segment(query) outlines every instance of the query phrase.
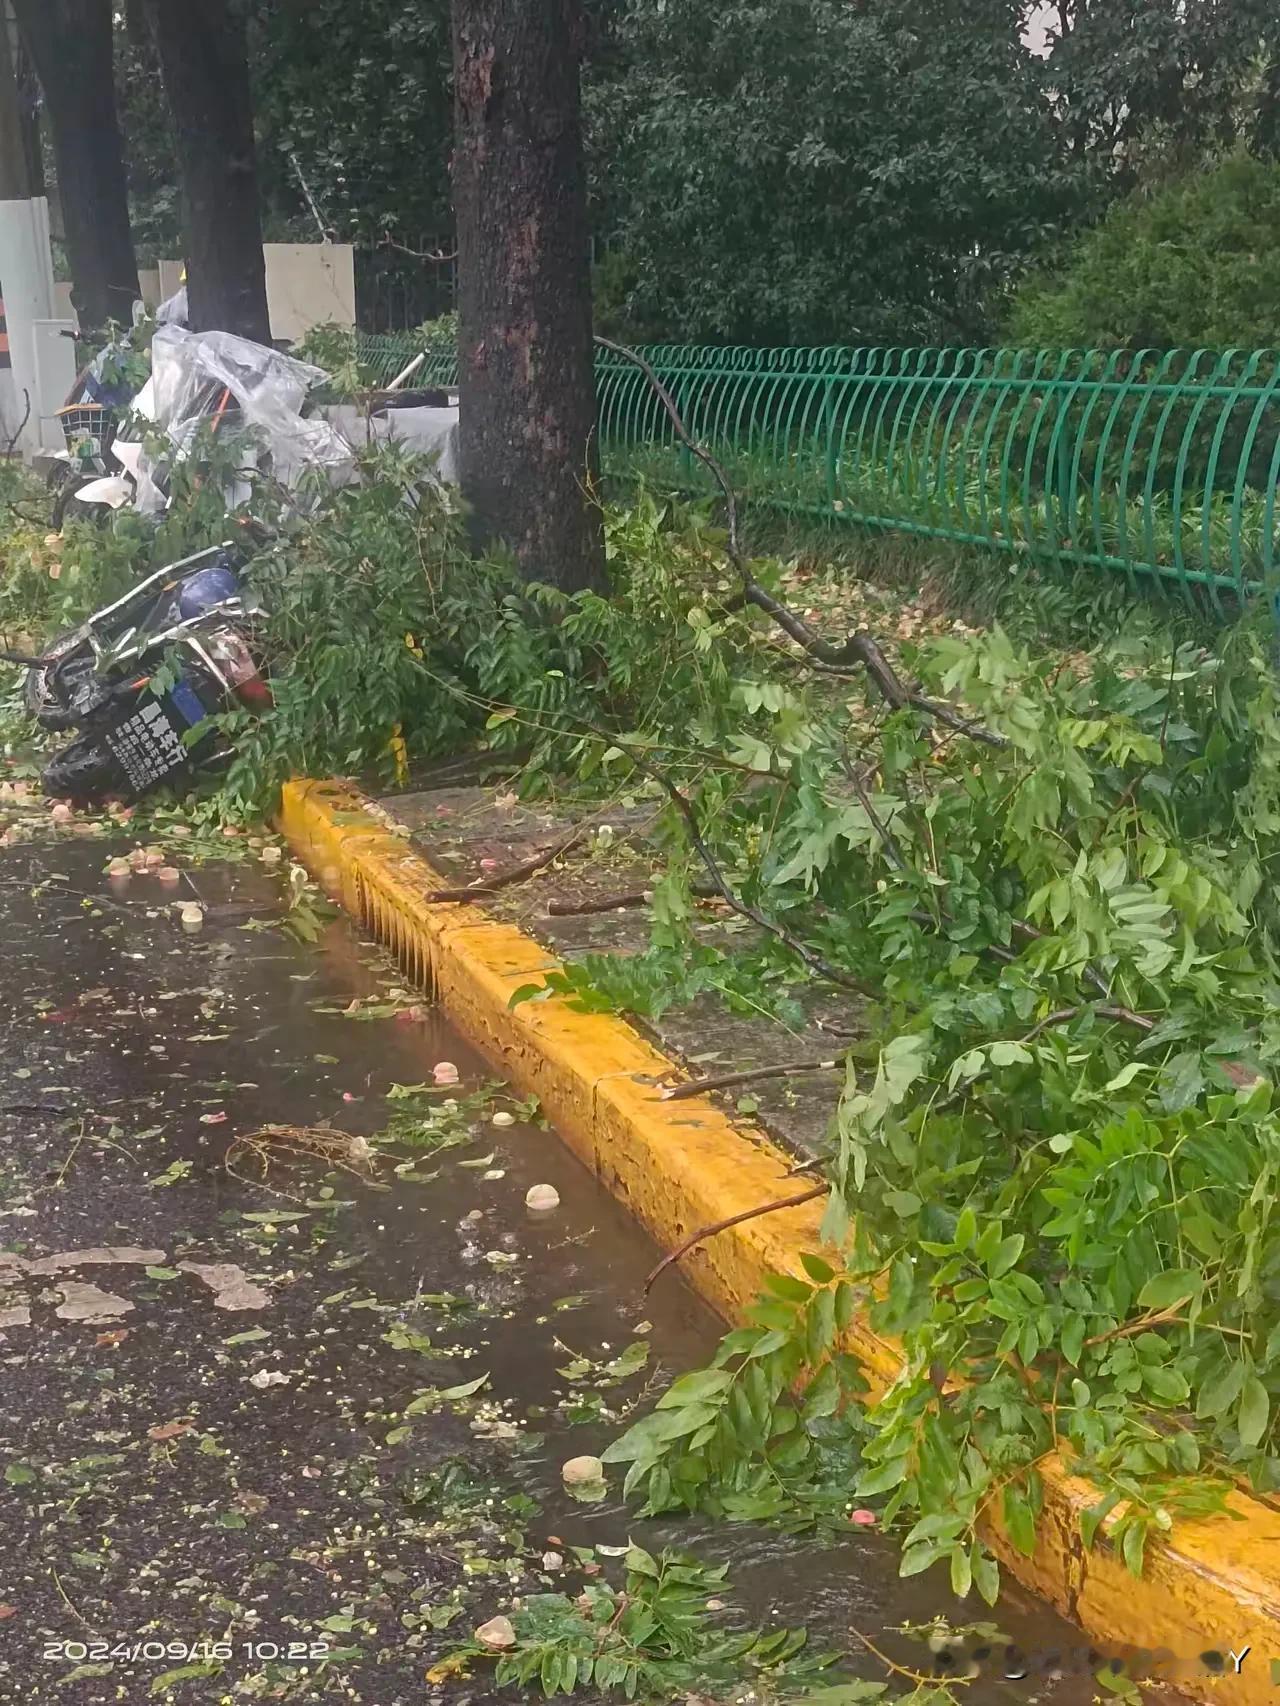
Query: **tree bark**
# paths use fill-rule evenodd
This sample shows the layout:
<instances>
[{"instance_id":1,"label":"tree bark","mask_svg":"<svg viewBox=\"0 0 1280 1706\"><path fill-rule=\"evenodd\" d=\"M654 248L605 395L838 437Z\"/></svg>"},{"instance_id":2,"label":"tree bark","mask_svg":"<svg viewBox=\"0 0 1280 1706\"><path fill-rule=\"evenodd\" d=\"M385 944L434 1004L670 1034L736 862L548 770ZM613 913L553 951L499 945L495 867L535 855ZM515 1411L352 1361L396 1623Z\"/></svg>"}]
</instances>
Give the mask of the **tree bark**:
<instances>
[{"instance_id":1,"label":"tree bark","mask_svg":"<svg viewBox=\"0 0 1280 1706\"><path fill-rule=\"evenodd\" d=\"M13 53L13 65L20 108L20 122L26 158L31 197L45 196L46 189L40 120L40 87L29 49L19 33ZM16 20L11 19L11 39L16 27Z\"/></svg>"},{"instance_id":2,"label":"tree bark","mask_svg":"<svg viewBox=\"0 0 1280 1706\"><path fill-rule=\"evenodd\" d=\"M110 0L13 0L13 9L40 83L50 127L67 255L72 277L72 298L83 329L101 328L110 318L128 324L139 287L130 225L124 159L117 114L113 77L112 10Z\"/></svg>"},{"instance_id":3,"label":"tree bark","mask_svg":"<svg viewBox=\"0 0 1280 1706\"><path fill-rule=\"evenodd\" d=\"M581 0L453 0L456 142L453 169L459 252L460 475L477 545L503 544L513 552L523 576L573 590L605 584L601 519L596 493L596 419L585 174L582 139L579 65L584 35Z\"/></svg>"},{"instance_id":4,"label":"tree bark","mask_svg":"<svg viewBox=\"0 0 1280 1706\"><path fill-rule=\"evenodd\" d=\"M27 148L22 102L6 8L0 0L0 200L27 200L35 193Z\"/></svg>"},{"instance_id":5,"label":"tree bark","mask_svg":"<svg viewBox=\"0 0 1280 1706\"><path fill-rule=\"evenodd\" d=\"M156 44L167 101L174 124L183 196L189 323L193 330L222 329L264 344L270 341L244 17L235 0L145 0L145 10Z\"/></svg>"}]
</instances>

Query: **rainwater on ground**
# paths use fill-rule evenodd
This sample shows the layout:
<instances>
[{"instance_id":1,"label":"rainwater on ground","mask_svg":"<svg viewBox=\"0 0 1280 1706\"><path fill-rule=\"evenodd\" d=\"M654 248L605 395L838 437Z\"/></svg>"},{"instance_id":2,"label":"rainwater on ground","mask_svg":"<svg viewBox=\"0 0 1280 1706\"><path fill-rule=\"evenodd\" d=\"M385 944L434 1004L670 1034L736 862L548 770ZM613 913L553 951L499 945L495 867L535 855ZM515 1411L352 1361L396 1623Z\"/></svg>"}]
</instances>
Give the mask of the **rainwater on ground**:
<instances>
[{"instance_id":1,"label":"rainwater on ground","mask_svg":"<svg viewBox=\"0 0 1280 1706\"><path fill-rule=\"evenodd\" d=\"M601 1449L674 1373L707 1361L722 1328L676 1276L641 1295L656 1250L547 1128L342 919L309 944L284 929L290 876L253 860L199 864L183 879L206 906L201 929L184 931L165 883L152 873L108 880L103 863L129 845L67 837L6 849L0 867L0 1700L17 1704L354 1700L373 1706L501 1699L483 1663L468 1677L429 1681L427 1671L516 1595L579 1590L595 1574L616 1581L627 1537L731 1564L730 1617L759 1626L807 1625L813 1644L847 1651L861 1675L884 1674L851 1634L854 1625L906 1665L927 1661L894 1627L939 1616L973 1619L932 1576L900 1582L893 1542L863 1527L833 1547L750 1528L635 1521L616 1496L578 1504L561 1485L562 1462ZM424 1108L429 1141L378 1161L373 1179L313 1157L289 1172L242 1142L265 1126L370 1136ZM1080 1647L1079 1634L1013 1590L994 1615L1027 1650ZM1090 1700L1089 1679L1005 1683L991 1676L968 1688L967 1701ZM560 1207L533 1215L524 1200L532 1184L553 1185ZM425 1085L415 1099L387 1100L395 1085ZM435 1085L439 1063L455 1064L459 1083ZM435 1398L488 1375L474 1394Z\"/></svg>"}]
</instances>

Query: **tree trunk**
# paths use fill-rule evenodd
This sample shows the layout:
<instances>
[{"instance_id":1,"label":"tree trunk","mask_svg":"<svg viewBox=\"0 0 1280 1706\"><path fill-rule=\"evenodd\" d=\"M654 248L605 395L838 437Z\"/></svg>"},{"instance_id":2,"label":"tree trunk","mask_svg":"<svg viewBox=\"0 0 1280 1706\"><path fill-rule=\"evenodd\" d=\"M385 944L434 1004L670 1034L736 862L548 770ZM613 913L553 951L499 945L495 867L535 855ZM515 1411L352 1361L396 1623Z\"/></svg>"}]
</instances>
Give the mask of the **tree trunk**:
<instances>
[{"instance_id":1,"label":"tree trunk","mask_svg":"<svg viewBox=\"0 0 1280 1706\"><path fill-rule=\"evenodd\" d=\"M459 251L460 473L477 543L509 546L524 576L573 590L604 585L602 529L596 494L596 420L585 177L581 128L579 62L583 39L582 0L453 0L456 131L454 182Z\"/></svg>"},{"instance_id":2,"label":"tree trunk","mask_svg":"<svg viewBox=\"0 0 1280 1706\"><path fill-rule=\"evenodd\" d=\"M235 0L145 0L145 10L155 39L167 101L174 123L183 196L189 323L194 330L222 329L261 343L270 343L244 18Z\"/></svg>"},{"instance_id":3,"label":"tree trunk","mask_svg":"<svg viewBox=\"0 0 1280 1706\"><path fill-rule=\"evenodd\" d=\"M40 121L40 87L29 49L21 36L17 35L13 63L21 114L20 120L26 156L26 168L30 183L30 196L35 197L45 196L46 190ZM15 20L10 19L11 39L16 28Z\"/></svg>"},{"instance_id":4,"label":"tree trunk","mask_svg":"<svg viewBox=\"0 0 1280 1706\"><path fill-rule=\"evenodd\" d=\"M6 7L0 0L0 201L30 199L35 192L27 147L22 101Z\"/></svg>"},{"instance_id":5,"label":"tree trunk","mask_svg":"<svg viewBox=\"0 0 1280 1706\"><path fill-rule=\"evenodd\" d=\"M111 0L13 0L13 9L40 82L51 133L65 241L72 280L72 297L83 329L101 328L109 318L128 324L139 289L130 225L124 161L114 92Z\"/></svg>"}]
</instances>

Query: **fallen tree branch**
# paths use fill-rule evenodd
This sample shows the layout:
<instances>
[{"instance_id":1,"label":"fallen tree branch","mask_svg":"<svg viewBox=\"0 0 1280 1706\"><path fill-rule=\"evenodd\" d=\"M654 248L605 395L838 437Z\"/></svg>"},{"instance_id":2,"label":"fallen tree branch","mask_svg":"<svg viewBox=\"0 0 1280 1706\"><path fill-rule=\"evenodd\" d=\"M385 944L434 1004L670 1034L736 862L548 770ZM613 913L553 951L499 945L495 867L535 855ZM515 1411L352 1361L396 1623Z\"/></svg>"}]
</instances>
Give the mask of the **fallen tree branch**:
<instances>
[{"instance_id":1,"label":"fallen tree branch","mask_svg":"<svg viewBox=\"0 0 1280 1706\"><path fill-rule=\"evenodd\" d=\"M1008 747L1008 740L973 719L966 718L954 709L906 687L872 635L859 630L839 647L825 640L800 617L757 582L751 574L741 544L737 498L732 484L719 460L690 434L675 400L649 361L636 350L597 334L594 343L636 366L647 378L685 448L708 469L723 496L726 506L728 553L743 582L743 599L771 617L814 661L817 667L841 673L852 673L854 664L865 670L886 702L896 709L912 707L942 723L996 748Z\"/></svg>"},{"instance_id":2,"label":"fallen tree branch","mask_svg":"<svg viewBox=\"0 0 1280 1706\"><path fill-rule=\"evenodd\" d=\"M5 447L1 454L6 460L12 456L17 444L31 417L31 400L30 391L24 386L23 391L25 406L23 415L17 426L9 438Z\"/></svg>"},{"instance_id":3,"label":"fallen tree branch","mask_svg":"<svg viewBox=\"0 0 1280 1706\"><path fill-rule=\"evenodd\" d=\"M864 775L853 763L846 751L842 751L842 764L848 779L873 828L880 839L889 860L900 871L907 871L908 863L889 827L881 818L876 810L867 787Z\"/></svg>"},{"instance_id":4,"label":"fallen tree branch","mask_svg":"<svg viewBox=\"0 0 1280 1706\"><path fill-rule=\"evenodd\" d=\"M464 886L434 891L425 896L429 902L464 902L472 898L485 896L528 878L573 849L583 840L586 830L579 828L559 844L518 865L485 879Z\"/></svg>"},{"instance_id":5,"label":"fallen tree branch","mask_svg":"<svg viewBox=\"0 0 1280 1706\"><path fill-rule=\"evenodd\" d=\"M1149 1016L1138 1013L1126 1007L1111 1004L1092 1006L1086 1004L1064 1007L1051 1012L1020 1039L1024 1043L1028 1043L1049 1029L1069 1022L1081 1015L1090 1014L1148 1032L1154 1029L1157 1021Z\"/></svg>"},{"instance_id":6,"label":"fallen tree branch","mask_svg":"<svg viewBox=\"0 0 1280 1706\"><path fill-rule=\"evenodd\" d=\"M1110 988L1102 974L1093 965L1087 965L1081 972L1081 978L1090 983L1104 999L1110 996ZM1046 940L1045 933L1022 919L1010 919L1011 931L1029 941Z\"/></svg>"},{"instance_id":7,"label":"fallen tree branch","mask_svg":"<svg viewBox=\"0 0 1280 1706\"><path fill-rule=\"evenodd\" d=\"M638 757L632 748L626 746L625 751L639 770L657 782L667 794L682 818L691 842L719 894L730 908L785 945L812 970L830 981L868 997L874 993L862 982L828 961L791 932L739 898L729 884L701 833L693 807L686 797L665 774Z\"/></svg>"},{"instance_id":8,"label":"fallen tree branch","mask_svg":"<svg viewBox=\"0 0 1280 1706\"><path fill-rule=\"evenodd\" d=\"M1133 1336L1162 1325L1179 1322L1184 1319L1183 1311L1192 1293L1173 1304L1150 1312L1084 1340L1081 1348L1089 1348L1118 1339Z\"/></svg>"},{"instance_id":9,"label":"fallen tree branch","mask_svg":"<svg viewBox=\"0 0 1280 1706\"><path fill-rule=\"evenodd\" d=\"M745 1070L683 1082L676 1086L662 1089L658 1093L658 1100L683 1100L707 1092L790 1075L841 1069L843 1063L836 1059L815 1059Z\"/></svg>"},{"instance_id":10,"label":"fallen tree branch","mask_svg":"<svg viewBox=\"0 0 1280 1706\"><path fill-rule=\"evenodd\" d=\"M701 1227L657 1264L645 1280L643 1290L646 1296L665 1270L679 1261L705 1239L751 1219L805 1203L827 1193L829 1186L825 1182L790 1197L774 1200Z\"/></svg>"}]
</instances>

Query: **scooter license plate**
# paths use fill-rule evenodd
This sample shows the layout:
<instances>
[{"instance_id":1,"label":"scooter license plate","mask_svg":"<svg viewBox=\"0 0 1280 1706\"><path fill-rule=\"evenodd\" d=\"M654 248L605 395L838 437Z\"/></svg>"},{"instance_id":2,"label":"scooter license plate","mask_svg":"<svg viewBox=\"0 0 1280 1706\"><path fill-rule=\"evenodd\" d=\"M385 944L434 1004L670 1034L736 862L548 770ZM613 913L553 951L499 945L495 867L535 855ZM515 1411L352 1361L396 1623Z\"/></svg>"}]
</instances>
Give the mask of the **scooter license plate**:
<instances>
[{"instance_id":1,"label":"scooter license plate","mask_svg":"<svg viewBox=\"0 0 1280 1706\"><path fill-rule=\"evenodd\" d=\"M168 715L164 704L160 699L150 698L137 706L105 734L105 741L133 788L141 792L190 762L190 753L182 738L182 729Z\"/></svg>"}]
</instances>

